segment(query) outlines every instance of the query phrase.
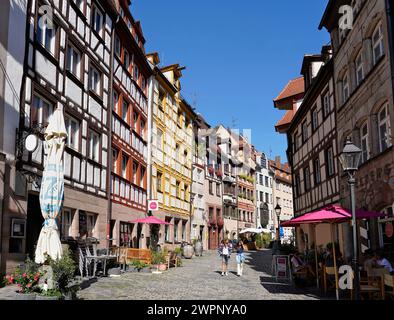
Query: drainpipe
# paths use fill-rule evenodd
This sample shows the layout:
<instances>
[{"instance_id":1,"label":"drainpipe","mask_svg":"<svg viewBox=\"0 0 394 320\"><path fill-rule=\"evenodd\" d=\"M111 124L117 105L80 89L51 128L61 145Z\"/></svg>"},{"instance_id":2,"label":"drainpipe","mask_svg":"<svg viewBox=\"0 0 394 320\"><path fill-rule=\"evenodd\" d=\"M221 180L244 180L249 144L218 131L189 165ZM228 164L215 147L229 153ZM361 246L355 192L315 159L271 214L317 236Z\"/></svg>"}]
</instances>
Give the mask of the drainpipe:
<instances>
[{"instance_id":1,"label":"drainpipe","mask_svg":"<svg viewBox=\"0 0 394 320\"><path fill-rule=\"evenodd\" d=\"M114 106L113 96L114 76L113 74L114 72L113 68L114 54L115 28L119 21L119 15L117 15L116 21L112 28L111 35L111 47L110 70L110 92L109 96L110 101L109 105L110 105L109 111L107 114L107 120L109 132L108 136L107 155L107 192L108 196L107 205L107 211L106 224L107 222L106 246L109 250L110 239L112 211L111 190L111 185L112 169L113 165L112 160L112 113Z\"/></svg>"}]
</instances>

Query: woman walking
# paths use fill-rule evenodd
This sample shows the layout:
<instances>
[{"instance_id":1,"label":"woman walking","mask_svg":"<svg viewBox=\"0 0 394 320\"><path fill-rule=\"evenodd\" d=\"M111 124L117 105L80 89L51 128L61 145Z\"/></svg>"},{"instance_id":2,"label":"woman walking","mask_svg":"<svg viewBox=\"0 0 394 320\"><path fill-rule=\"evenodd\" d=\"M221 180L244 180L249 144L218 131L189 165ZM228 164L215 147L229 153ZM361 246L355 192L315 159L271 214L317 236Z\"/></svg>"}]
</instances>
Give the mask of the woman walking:
<instances>
[{"instance_id":1,"label":"woman walking","mask_svg":"<svg viewBox=\"0 0 394 320\"><path fill-rule=\"evenodd\" d=\"M231 256L232 247L230 246L228 240L224 240L226 241L222 241L218 249L220 255L222 259L222 271L221 275L224 276L224 275L228 276L228 263Z\"/></svg>"},{"instance_id":2,"label":"woman walking","mask_svg":"<svg viewBox=\"0 0 394 320\"><path fill-rule=\"evenodd\" d=\"M237 245L236 252L237 253L236 257L237 267L237 276L242 276L243 272L243 267L245 260L244 250L242 241L239 241Z\"/></svg>"}]
</instances>

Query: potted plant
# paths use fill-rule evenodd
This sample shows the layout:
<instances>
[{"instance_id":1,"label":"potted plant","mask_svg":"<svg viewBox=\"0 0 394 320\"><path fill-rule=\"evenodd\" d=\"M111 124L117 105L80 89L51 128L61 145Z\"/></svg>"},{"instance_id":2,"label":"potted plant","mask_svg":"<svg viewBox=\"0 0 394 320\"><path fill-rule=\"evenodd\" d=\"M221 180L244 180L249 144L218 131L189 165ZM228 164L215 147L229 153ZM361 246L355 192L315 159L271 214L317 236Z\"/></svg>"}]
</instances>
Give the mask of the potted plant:
<instances>
[{"instance_id":1,"label":"potted plant","mask_svg":"<svg viewBox=\"0 0 394 320\"><path fill-rule=\"evenodd\" d=\"M166 253L164 252L153 252L152 255L152 264L156 266L159 271L165 271L167 270L166 259Z\"/></svg>"},{"instance_id":2,"label":"potted plant","mask_svg":"<svg viewBox=\"0 0 394 320\"><path fill-rule=\"evenodd\" d=\"M18 286L17 296L17 300L36 300L36 292L38 289L39 280L42 274L39 270L38 272L38 267L32 263L30 259L27 259L24 269L18 267L13 274L6 276L6 284L10 285L15 284Z\"/></svg>"},{"instance_id":3,"label":"potted plant","mask_svg":"<svg viewBox=\"0 0 394 320\"><path fill-rule=\"evenodd\" d=\"M50 270L50 275L41 286L41 293L37 297L38 300L59 300L63 298L70 300L74 299L76 295L76 291L80 288L78 284L73 284L74 277L76 269L76 265L73 259L69 250L66 250L60 259L54 260L48 256L46 262L46 266L47 270ZM52 283L48 286L48 282Z\"/></svg>"},{"instance_id":4,"label":"potted plant","mask_svg":"<svg viewBox=\"0 0 394 320\"><path fill-rule=\"evenodd\" d=\"M131 265L128 267L128 271L134 273L138 272L139 271L138 268L140 264L140 261L138 260L134 260L136 261L132 261Z\"/></svg>"}]
</instances>

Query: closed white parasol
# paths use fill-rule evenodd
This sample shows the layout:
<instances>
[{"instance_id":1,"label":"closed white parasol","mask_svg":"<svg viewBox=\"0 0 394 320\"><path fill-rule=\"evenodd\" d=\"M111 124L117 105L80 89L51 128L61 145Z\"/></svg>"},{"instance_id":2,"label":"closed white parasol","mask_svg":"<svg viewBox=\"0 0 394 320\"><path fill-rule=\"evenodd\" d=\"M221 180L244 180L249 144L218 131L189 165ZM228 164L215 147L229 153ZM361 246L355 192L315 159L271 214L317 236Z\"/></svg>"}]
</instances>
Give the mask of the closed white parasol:
<instances>
[{"instance_id":1,"label":"closed white parasol","mask_svg":"<svg viewBox=\"0 0 394 320\"><path fill-rule=\"evenodd\" d=\"M49 124L45 132L45 140L44 144L45 152L47 156L44 168L40 192L40 205L42 214L45 220L37 244L35 255L35 259L36 263L45 263L45 254L55 260L61 258L62 254L62 248L58 232L56 219L62 208L64 197L64 179L63 156L67 134L62 110L57 108L49 120Z\"/></svg>"}]
</instances>

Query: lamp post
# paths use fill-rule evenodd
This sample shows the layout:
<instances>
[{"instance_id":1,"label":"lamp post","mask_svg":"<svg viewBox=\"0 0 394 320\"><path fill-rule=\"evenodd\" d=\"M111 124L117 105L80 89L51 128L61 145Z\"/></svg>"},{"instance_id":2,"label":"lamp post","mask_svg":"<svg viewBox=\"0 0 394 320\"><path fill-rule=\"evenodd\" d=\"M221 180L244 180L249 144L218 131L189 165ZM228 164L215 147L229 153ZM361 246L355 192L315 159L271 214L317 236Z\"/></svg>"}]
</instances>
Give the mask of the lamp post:
<instances>
[{"instance_id":1,"label":"lamp post","mask_svg":"<svg viewBox=\"0 0 394 320\"><path fill-rule=\"evenodd\" d=\"M275 212L277 216L278 221L277 236L277 240L279 246L280 240L280 217L282 208L281 207L278 203L275 208Z\"/></svg>"},{"instance_id":2,"label":"lamp post","mask_svg":"<svg viewBox=\"0 0 394 320\"><path fill-rule=\"evenodd\" d=\"M358 235L356 215L355 196L355 175L358 169L361 156L362 150L357 147L348 139L346 143L342 153L339 158L341 164L343 168L344 172L348 174L348 183L350 187L351 208L352 214L353 236L353 251L354 249L353 257L354 279L354 283L355 299L360 301L360 287L358 259Z\"/></svg>"}]
</instances>

